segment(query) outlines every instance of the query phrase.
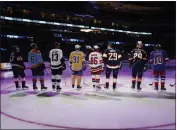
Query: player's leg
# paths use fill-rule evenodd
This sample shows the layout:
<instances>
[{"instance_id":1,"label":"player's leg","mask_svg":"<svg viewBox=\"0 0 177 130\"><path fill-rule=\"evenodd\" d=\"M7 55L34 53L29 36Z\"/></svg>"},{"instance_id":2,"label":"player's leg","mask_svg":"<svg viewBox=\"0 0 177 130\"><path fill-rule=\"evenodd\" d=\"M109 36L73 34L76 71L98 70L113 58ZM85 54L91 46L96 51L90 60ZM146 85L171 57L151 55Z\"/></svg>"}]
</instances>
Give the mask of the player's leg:
<instances>
[{"instance_id":1,"label":"player's leg","mask_svg":"<svg viewBox=\"0 0 177 130\"><path fill-rule=\"evenodd\" d=\"M96 85L96 77L95 73L92 73L92 83L94 89Z\"/></svg>"},{"instance_id":2,"label":"player's leg","mask_svg":"<svg viewBox=\"0 0 177 130\"><path fill-rule=\"evenodd\" d=\"M20 88L18 80L17 67L12 67L12 69L14 77L14 81L16 88L16 90L19 90Z\"/></svg>"},{"instance_id":3,"label":"player's leg","mask_svg":"<svg viewBox=\"0 0 177 130\"><path fill-rule=\"evenodd\" d=\"M61 89L60 84L61 80L62 70L60 69L58 69L58 74L56 76L56 81L57 91L60 91Z\"/></svg>"},{"instance_id":4,"label":"player's leg","mask_svg":"<svg viewBox=\"0 0 177 130\"><path fill-rule=\"evenodd\" d=\"M105 71L106 75L106 84L105 88L108 89L109 87L109 82L111 71L111 69L107 67L106 68L106 73Z\"/></svg>"},{"instance_id":5,"label":"player's leg","mask_svg":"<svg viewBox=\"0 0 177 130\"><path fill-rule=\"evenodd\" d=\"M56 70L55 69L51 69L52 75L52 88L54 92L56 88Z\"/></svg>"},{"instance_id":6,"label":"player's leg","mask_svg":"<svg viewBox=\"0 0 177 130\"><path fill-rule=\"evenodd\" d=\"M20 68L19 70L19 74L22 79L22 89L24 90L29 88L30 87L26 86L26 82L25 78L26 76L23 68Z\"/></svg>"},{"instance_id":7,"label":"player's leg","mask_svg":"<svg viewBox=\"0 0 177 130\"><path fill-rule=\"evenodd\" d=\"M38 74L40 81L41 86L41 90L46 90L47 88L46 86L45 88L44 75L44 70L40 67L38 67L37 70L38 70Z\"/></svg>"},{"instance_id":8,"label":"player's leg","mask_svg":"<svg viewBox=\"0 0 177 130\"><path fill-rule=\"evenodd\" d=\"M159 72L158 72L154 70L153 69L154 82L154 89L157 90L158 90L159 78Z\"/></svg>"},{"instance_id":9,"label":"player's leg","mask_svg":"<svg viewBox=\"0 0 177 130\"><path fill-rule=\"evenodd\" d=\"M141 70L143 71L139 71L138 74L137 86L137 90L140 91L141 89L140 85L141 85L143 73L145 71Z\"/></svg>"},{"instance_id":10,"label":"player's leg","mask_svg":"<svg viewBox=\"0 0 177 130\"><path fill-rule=\"evenodd\" d=\"M81 84L82 76L82 71L83 70L77 72L77 89L81 89L82 88L80 84Z\"/></svg>"},{"instance_id":11,"label":"player's leg","mask_svg":"<svg viewBox=\"0 0 177 130\"><path fill-rule=\"evenodd\" d=\"M161 82L161 90L166 90L165 85L166 73L165 69L164 71L160 72Z\"/></svg>"},{"instance_id":12,"label":"player's leg","mask_svg":"<svg viewBox=\"0 0 177 130\"><path fill-rule=\"evenodd\" d=\"M99 91L101 89L100 84L100 76L101 72L97 72L96 76L95 74L96 87Z\"/></svg>"},{"instance_id":13,"label":"player's leg","mask_svg":"<svg viewBox=\"0 0 177 130\"><path fill-rule=\"evenodd\" d=\"M120 71L117 69L113 69L113 90L117 89L116 88L117 80L118 73Z\"/></svg>"},{"instance_id":14,"label":"player's leg","mask_svg":"<svg viewBox=\"0 0 177 130\"><path fill-rule=\"evenodd\" d=\"M72 71L72 88L74 88L75 84L76 75L76 71Z\"/></svg>"},{"instance_id":15,"label":"player's leg","mask_svg":"<svg viewBox=\"0 0 177 130\"><path fill-rule=\"evenodd\" d=\"M33 90L37 91L36 90L38 89L36 85L37 81L37 77L36 68L32 68L31 71L32 71L32 75L33 79L32 77L33 86Z\"/></svg>"},{"instance_id":16,"label":"player's leg","mask_svg":"<svg viewBox=\"0 0 177 130\"><path fill-rule=\"evenodd\" d=\"M135 89L136 79L137 72L136 69L132 68L132 84L131 88L134 89Z\"/></svg>"}]
</instances>

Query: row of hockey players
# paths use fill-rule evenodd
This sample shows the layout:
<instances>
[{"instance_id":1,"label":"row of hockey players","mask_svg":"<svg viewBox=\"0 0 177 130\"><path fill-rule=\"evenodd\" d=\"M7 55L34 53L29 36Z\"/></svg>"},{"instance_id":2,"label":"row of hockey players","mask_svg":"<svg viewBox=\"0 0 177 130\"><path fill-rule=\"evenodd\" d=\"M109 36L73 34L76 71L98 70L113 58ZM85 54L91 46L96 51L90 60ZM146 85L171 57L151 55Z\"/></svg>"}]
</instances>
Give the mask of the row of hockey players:
<instances>
[{"instance_id":1,"label":"row of hockey players","mask_svg":"<svg viewBox=\"0 0 177 130\"><path fill-rule=\"evenodd\" d=\"M113 73L113 90L116 90L117 77L122 65L122 54L120 50L113 48L112 44L108 44L108 48L104 51L103 55L99 52L99 48L96 44L93 48L93 52L89 53L89 65L91 69L93 87L97 89L101 89L100 84L100 77L101 73L105 70L106 78L106 83L105 88L108 89L109 87L109 80L112 71ZM137 90L140 91L141 89L140 85L142 80L143 72L147 70L147 64L148 58L146 52L143 48L143 45L141 41L138 41L135 49L133 49L129 55L129 59L130 67L132 71L132 84L131 89L135 89L137 85ZM167 63L168 59L167 55L165 51L161 49L161 45L157 44L154 51L151 51L149 63L153 64L154 86L156 90L158 90L159 82L159 76L161 79L161 90L166 90L165 85L165 64ZM64 62L63 53L60 47L60 43L57 42L54 44L55 48L51 50L49 54L50 60L50 65L52 73L52 86L53 90L61 91L61 87L60 85L62 72L66 69L65 60ZM44 84L44 75L45 65L42 58L41 54L36 44L32 42L31 46L31 50L28 54L28 61L31 65L30 67L32 72L33 80L32 78L33 85L33 89L36 90L38 89L36 85L37 79L38 77L41 84L41 90L46 90L47 88ZM85 54L80 50L81 46L76 44L75 51L71 52L69 59L71 64L70 68L72 71L72 87L75 88L75 81L77 77L77 89L81 89L82 74L86 67ZM13 46L13 52L11 53L10 60L11 63L15 81L16 89L20 89L18 81L18 77L21 76L22 80L22 89L26 89L29 87L25 85L25 72L24 74L25 66L22 57L19 50L18 46Z\"/></svg>"}]
</instances>

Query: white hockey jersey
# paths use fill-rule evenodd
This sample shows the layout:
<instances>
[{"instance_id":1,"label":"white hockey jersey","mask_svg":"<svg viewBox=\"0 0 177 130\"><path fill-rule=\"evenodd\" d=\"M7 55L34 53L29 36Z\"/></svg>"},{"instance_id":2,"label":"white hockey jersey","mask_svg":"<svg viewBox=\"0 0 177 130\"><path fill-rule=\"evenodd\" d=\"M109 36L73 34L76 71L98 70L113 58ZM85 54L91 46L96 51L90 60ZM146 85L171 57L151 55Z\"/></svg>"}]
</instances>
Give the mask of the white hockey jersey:
<instances>
[{"instance_id":1,"label":"white hockey jersey","mask_svg":"<svg viewBox=\"0 0 177 130\"><path fill-rule=\"evenodd\" d=\"M102 54L99 52L93 52L89 54L89 65L91 68L91 72L97 72L102 71L102 70L104 66L103 59L102 58Z\"/></svg>"},{"instance_id":2,"label":"white hockey jersey","mask_svg":"<svg viewBox=\"0 0 177 130\"><path fill-rule=\"evenodd\" d=\"M51 68L52 69L58 69L62 67L61 59L63 58L63 53L61 49L52 49L49 53L50 62Z\"/></svg>"}]
</instances>

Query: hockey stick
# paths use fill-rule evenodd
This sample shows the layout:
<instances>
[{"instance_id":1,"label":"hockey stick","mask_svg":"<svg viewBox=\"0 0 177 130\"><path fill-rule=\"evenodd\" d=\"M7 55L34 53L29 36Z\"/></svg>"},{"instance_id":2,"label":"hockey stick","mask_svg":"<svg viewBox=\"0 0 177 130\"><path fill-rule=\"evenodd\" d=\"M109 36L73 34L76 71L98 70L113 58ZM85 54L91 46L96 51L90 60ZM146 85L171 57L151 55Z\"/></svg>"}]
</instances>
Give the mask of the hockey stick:
<instances>
[{"instance_id":1,"label":"hockey stick","mask_svg":"<svg viewBox=\"0 0 177 130\"><path fill-rule=\"evenodd\" d=\"M170 84L171 87L173 87L177 84L175 82L174 84Z\"/></svg>"}]
</instances>

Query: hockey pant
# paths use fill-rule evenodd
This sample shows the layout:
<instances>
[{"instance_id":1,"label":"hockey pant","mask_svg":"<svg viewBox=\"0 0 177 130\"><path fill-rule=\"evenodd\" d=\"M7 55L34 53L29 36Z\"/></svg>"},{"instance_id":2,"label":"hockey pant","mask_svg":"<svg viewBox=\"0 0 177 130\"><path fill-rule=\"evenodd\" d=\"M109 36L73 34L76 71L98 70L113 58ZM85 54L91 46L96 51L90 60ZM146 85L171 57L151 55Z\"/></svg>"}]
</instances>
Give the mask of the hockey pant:
<instances>
[{"instance_id":1,"label":"hockey pant","mask_svg":"<svg viewBox=\"0 0 177 130\"><path fill-rule=\"evenodd\" d=\"M60 69L51 69L52 71L52 88L55 89L57 85L58 86L60 87L61 78L62 72L62 68L58 68Z\"/></svg>"}]
</instances>

